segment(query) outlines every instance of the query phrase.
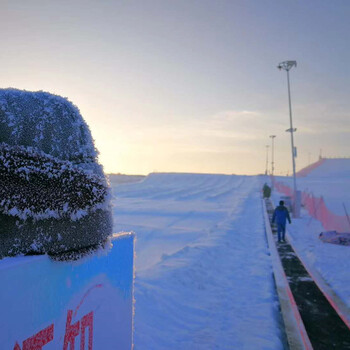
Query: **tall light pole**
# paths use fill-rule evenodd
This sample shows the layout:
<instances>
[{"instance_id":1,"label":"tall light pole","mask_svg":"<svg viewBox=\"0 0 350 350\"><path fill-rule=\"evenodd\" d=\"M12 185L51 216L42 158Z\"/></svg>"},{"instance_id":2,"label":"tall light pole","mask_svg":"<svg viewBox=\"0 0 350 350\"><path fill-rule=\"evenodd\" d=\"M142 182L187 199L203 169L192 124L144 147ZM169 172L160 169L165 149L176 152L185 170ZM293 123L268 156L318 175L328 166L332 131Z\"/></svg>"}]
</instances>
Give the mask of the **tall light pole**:
<instances>
[{"instance_id":1,"label":"tall light pole","mask_svg":"<svg viewBox=\"0 0 350 350\"><path fill-rule=\"evenodd\" d=\"M266 164L265 175L268 175L268 151L269 145L264 146L266 147Z\"/></svg>"},{"instance_id":2,"label":"tall light pole","mask_svg":"<svg viewBox=\"0 0 350 350\"><path fill-rule=\"evenodd\" d=\"M271 174L273 177L274 173L274 138L277 136L275 135L271 135L269 136L272 140L272 148L271 163Z\"/></svg>"},{"instance_id":3,"label":"tall light pole","mask_svg":"<svg viewBox=\"0 0 350 350\"><path fill-rule=\"evenodd\" d=\"M292 155L293 173L294 195L294 206L293 211L294 217L298 217L299 215L299 211L300 209L298 205L296 180L295 165L296 149L294 146L294 139L293 134L296 130L297 129L293 128L292 115L291 98L290 89L290 85L289 72L292 67L296 67L298 62L294 61L285 61L280 63L277 67L277 68L281 70L282 69L286 71L287 73L288 95L289 100L289 104L290 128L285 131L290 132L291 136L291 145Z\"/></svg>"}]
</instances>

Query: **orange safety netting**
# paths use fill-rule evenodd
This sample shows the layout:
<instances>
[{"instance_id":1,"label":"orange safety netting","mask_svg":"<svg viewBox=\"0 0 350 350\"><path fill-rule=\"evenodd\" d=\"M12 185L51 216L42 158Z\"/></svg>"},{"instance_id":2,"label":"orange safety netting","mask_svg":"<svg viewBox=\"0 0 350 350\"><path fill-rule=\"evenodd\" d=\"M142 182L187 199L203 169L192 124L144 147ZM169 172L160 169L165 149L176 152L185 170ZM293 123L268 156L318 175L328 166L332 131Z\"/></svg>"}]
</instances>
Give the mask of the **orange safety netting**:
<instances>
[{"instance_id":1,"label":"orange safety netting","mask_svg":"<svg viewBox=\"0 0 350 350\"><path fill-rule=\"evenodd\" d=\"M296 173L296 176L299 177L305 177L309 174L314 170L324 163L326 159L324 158L320 158L318 161L302 169Z\"/></svg>"},{"instance_id":2,"label":"orange safety netting","mask_svg":"<svg viewBox=\"0 0 350 350\"><path fill-rule=\"evenodd\" d=\"M347 216L334 214L333 212L328 209L322 196L321 197L317 197L310 193L302 190L302 204L305 210L306 209L310 216L320 221L326 230L335 230L339 232L345 232L350 230L350 224L348 220ZM279 192L291 197L293 199L294 196L293 191L290 187L282 183L283 182L276 181L274 177L272 177L272 182L275 189Z\"/></svg>"}]
</instances>

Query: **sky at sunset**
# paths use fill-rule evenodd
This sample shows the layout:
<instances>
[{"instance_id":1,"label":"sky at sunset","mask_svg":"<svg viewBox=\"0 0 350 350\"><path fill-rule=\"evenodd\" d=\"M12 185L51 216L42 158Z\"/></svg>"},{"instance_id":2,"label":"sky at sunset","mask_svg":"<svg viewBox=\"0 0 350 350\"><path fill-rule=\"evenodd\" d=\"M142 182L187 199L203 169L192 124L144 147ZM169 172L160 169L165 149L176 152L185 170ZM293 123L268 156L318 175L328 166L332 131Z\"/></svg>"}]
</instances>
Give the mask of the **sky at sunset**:
<instances>
[{"instance_id":1,"label":"sky at sunset","mask_svg":"<svg viewBox=\"0 0 350 350\"><path fill-rule=\"evenodd\" d=\"M151 172L194 172L252 174L265 173L266 146L272 142L268 135L275 134L275 174L285 174L292 171L290 150L289 117L286 72L277 70L278 63L287 60L297 60L298 66L290 71L294 128L296 126L295 143L298 149L297 170L317 160L321 149L324 156L350 156L350 67L350 1L344 0L283 0L176 0L102 1L78 0L0 0L0 88L10 87L34 91L41 90L64 96L77 105L90 127L100 153L100 161L108 172L134 174L147 174Z\"/></svg>"}]
</instances>

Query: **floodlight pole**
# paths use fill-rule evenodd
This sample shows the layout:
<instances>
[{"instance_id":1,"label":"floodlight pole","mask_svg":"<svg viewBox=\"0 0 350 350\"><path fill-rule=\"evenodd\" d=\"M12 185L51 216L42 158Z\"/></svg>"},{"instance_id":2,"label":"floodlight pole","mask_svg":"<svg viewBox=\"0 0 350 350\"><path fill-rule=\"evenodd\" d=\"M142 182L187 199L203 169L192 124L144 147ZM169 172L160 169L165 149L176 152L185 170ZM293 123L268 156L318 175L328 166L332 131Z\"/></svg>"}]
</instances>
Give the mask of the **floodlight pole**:
<instances>
[{"instance_id":1,"label":"floodlight pole","mask_svg":"<svg viewBox=\"0 0 350 350\"><path fill-rule=\"evenodd\" d=\"M266 164L265 175L268 175L268 151L269 145L264 146L266 147Z\"/></svg>"},{"instance_id":2,"label":"floodlight pole","mask_svg":"<svg viewBox=\"0 0 350 350\"><path fill-rule=\"evenodd\" d=\"M289 102L289 110L290 124L290 128L285 131L290 132L291 136L291 143L292 157L293 173L294 195L294 203L298 202L297 201L297 187L296 180L295 163L296 149L294 146L294 139L293 134L296 130L297 129L293 128L292 115L291 98L290 87L290 83L289 72L291 68L295 66L296 68L297 64L296 61L285 61L281 63L280 63L277 68L281 70L282 69L284 69L287 73L288 94ZM298 217L299 215L299 210L296 206L296 204L295 203L293 210L294 217Z\"/></svg>"},{"instance_id":3,"label":"floodlight pole","mask_svg":"<svg viewBox=\"0 0 350 350\"><path fill-rule=\"evenodd\" d=\"M272 148L271 163L271 174L273 177L274 173L274 138L277 136L275 135L271 135L269 136L272 140Z\"/></svg>"}]
</instances>

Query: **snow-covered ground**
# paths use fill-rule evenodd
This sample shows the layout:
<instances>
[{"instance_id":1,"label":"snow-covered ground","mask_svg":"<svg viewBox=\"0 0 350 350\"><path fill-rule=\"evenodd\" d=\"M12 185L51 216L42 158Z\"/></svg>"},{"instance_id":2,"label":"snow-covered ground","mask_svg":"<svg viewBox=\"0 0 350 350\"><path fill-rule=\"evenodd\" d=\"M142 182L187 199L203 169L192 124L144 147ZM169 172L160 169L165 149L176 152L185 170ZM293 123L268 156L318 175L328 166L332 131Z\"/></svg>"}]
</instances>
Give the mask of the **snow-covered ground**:
<instances>
[{"instance_id":1,"label":"snow-covered ground","mask_svg":"<svg viewBox=\"0 0 350 350\"><path fill-rule=\"evenodd\" d=\"M137 233L135 296L136 301L135 320L135 349L283 349L283 342L279 322L278 301L274 287L271 262L266 242L260 195L261 181L259 177L190 174L151 174L142 182L130 184L113 184L115 231L133 230Z\"/></svg>"},{"instance_id":2,"label":"snow-covered ground","mask_svg":"<svg viewBox=\"0 0 350 350\"><path fill-rule=\"evenodd\" d=\"M310 267L320 273L325 280L345 303L350 309L350 247L326 243L322 242L319 238L319 233L326 230L319 221L310 217L305 210L302 210L300 219L295 219L287 228L299 253ZM327 207L336 214L341 215L345 215L343 203L350 209L350 159L326 159L324 163L305 177L297 178L297 184L299 189L312 191L316 196L323 196ZM279 177L276 179L292 187L292 179ZM274 193L273 197L276 206L280 197L280 193Z\"/></svg>"},{"instance_id":3,"label":"snow-covered ground","mask_svg":"<svg viewBox=\"0 0 350 350\"><path fill-rule=\"evenodd\" d=\"M292 224L287 229L293 240L293 243L301 256L311 268L319 272L325 280L345 303L350 309L350 247L332 244L323 242L318 238L320 232L325 231L320 223L314 219L312 219L303 211L300 219L294 219Z\"/></svg>"},{"instance_id":4,"label":"snow-covered ground","mask_svg":"<svg viewBox=\"0 0 350 350\"><path fill-rule=\"evenodd\" d=\"M350 159L344 159L325 159L322 164L311 172L305 177L297 177L297 186L299 190L313 193L314 196L319 197L323 196L326 205L333 213L341 216L345 215L344 203L350 216ZM292 188L293 186L293 181L292 177L281 177L279 176L275 179L285 184Z\"/></svg>"}]
</instances>

